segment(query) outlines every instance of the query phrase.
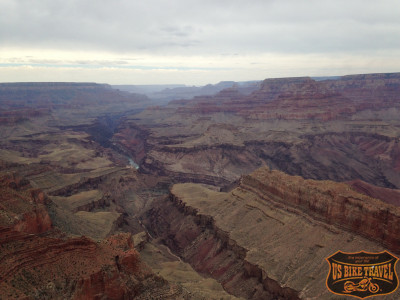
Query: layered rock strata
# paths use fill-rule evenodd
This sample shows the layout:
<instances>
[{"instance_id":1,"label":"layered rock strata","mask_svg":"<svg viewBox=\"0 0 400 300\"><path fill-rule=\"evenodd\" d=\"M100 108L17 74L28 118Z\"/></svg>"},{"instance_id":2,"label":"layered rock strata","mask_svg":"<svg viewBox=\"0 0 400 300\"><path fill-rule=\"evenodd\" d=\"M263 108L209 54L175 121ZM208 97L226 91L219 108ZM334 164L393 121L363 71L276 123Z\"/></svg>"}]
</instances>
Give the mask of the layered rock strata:
<instances>
[{"instance_id":1,"label":"layered rock strata","mask_svg":"<svg viewBox=\"0 0 400 300\"><path fill-rule=\"evenodd\" d=\"M319 81L308 77L268 79L264 80L259 89L248 95L242 95L234 89L226 89L213 96L197 97L191 100L177 100L164 107L151 107L138 114L126 117L114 137L115 142L140 159L141 170L153 174L163 174L172 178L177 182L199 182L203 180L220 186L236 180L242 175L249 173L264 165L295 175L310 179L342 181L361 180L384 188L400 188L400 163L399 130L400 73L345 76L333 79Z\"/></svg>"},{"instance_id":2,"label":"layered rock strata","mask_svg":"<svg viewBox=\"0 0 400 300\"><path fill-rule=\"evenodd\" d=\"M161 299L175 299L187 297L186 292L179 286L170 284L162 278L154 274L149 267L140 262L140 257L133 245L133 240L130 233L123 233L111 236L103 240L95 241L84 236L78 237L70 237L58 230L52 228L52 223L46 207L51 201L40 189L30 187L29 181L14 174L0 176L0 299L153 299L153 295Z\"/></svg>"},{"instance_id":3,"label":"layered rock strata","mask_svg":"<svg viewBox=\"0 0 400 300\"><path fill-rule=\"evenodd\" d=\"M174 295L180 295L179 291L175 291L161 278L154 275L149 268L139 262L139 255L133 247L131 236L127 234L116 235L97 243L85 237L71 238L62 237L38 236L15 231L5 228L0 228L0 235L1 250L0 255L1 262L0 275L0 295L6 299L132 299L152 290L155 294L159 293L165 299L174 299Z\"/></svg>"},{"instance_id":4,"label":"layered rock strata","mask_svg":"<svg viewBox=\"0 0 400 300\"><path fill-rule=\"evenodd\" d=\"M299 299L297 290L283 287L275 280L270 278L265 271L258 266L246 260L247 249L230 238L230 234L217 226L212 216L199 214L195 208L188 206L172 193L170 198L156 203L160 208L155 208L149 211L144 222L152 234L158 237L175 253L191 264L196 271L213 278L220 282L225 290L234 296L246 299Z\"/></svg>"},{"instance_id":5,"label":"layered rock strata","mask_svg":"<svg viewBox=\"0 0 400 300\"><path fill-rule=\"evenodd\" d=\"M398 208L356 192L348 185L326 181L305 180L299 177L292 176L262 168L249 175L242 178L238 187L227 193L213 191L197 184L177 184L172 187L170 197L149 211L145 222L151 233L161 238L171 250L188 262L197 270L220 281L226 290L233 294L249 299L296 299L297 297L307 299L340 299L328 291L324 283L330 267L324 259L339 250L347 252L369 251L374 252L389 250L394 253L399 253L398 232L400 221Z\"/></svg>"},{"instance_id":6,"label":"layered rock strata","mask_svg":"<svg viewBox=\"0 0 400 300\"><path fill-rule=\"evenodd\" d=\"M360 193L364 194L373 198L379 199L385 202L396 206L400 206L400 190L396 189L391 189L379 187L375 186L376 185L369 184L361 180L354 180L350 182L347 183L354 189Z\"/></svg>"},{"instance_id":7,"label":"layered rock strata","mask_svg":"<svg viewBox=\"0 0 400 300\"><path fill-rule=\"evenodd\" d=\"M17 231L24 232L32 234L37 233L42 233L48 231L51 227L52 223L45 206L48 197L39 189L33 188L27 180L12 174L8 175L0 175L0 226L11 228Z\"/></svg>"},{"instance_id":8,"label":"layered rock strata","mask_svg":"<svg viewBox=\"0 0 400 300\"><path fill-rule=\"evenodd\" d=\"M293 209L295 213L306 214L314 219L319 220L325 223L334 225L374 240L382 244L388 249L396 253L400 253L400 208L383 202L380 200L369 197L354 191L347 184L328 181L305 180L299 176L288 176L282 172L266 168L262 168L257 170L250 175L242 177L240 187L256 194L260 198L281 208L289 210Z\"/></svg>"}]
</instances>

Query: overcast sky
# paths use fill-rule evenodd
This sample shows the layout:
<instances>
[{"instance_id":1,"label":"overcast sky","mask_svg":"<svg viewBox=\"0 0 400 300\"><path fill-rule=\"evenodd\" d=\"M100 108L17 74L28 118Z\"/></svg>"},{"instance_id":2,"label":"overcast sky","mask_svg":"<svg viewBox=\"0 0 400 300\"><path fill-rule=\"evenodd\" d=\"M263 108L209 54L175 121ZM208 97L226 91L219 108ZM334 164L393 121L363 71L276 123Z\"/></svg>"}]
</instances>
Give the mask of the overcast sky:
<instances>
[{"instance_id":1,"label":"overcast sky","mask_svg":"<svg viewBox=\"0 0 400 300\"><path fill-rule=\"evenodd\" d=\"M85 81L115 84L145 84L178 83L199 85L227 80L243 81L248 80L260 80L273 77L343 75L347 74L400 71L400 0L197 0L112 0L0 0L0 82L29 81Z\"/></svg>"}]
</instances>

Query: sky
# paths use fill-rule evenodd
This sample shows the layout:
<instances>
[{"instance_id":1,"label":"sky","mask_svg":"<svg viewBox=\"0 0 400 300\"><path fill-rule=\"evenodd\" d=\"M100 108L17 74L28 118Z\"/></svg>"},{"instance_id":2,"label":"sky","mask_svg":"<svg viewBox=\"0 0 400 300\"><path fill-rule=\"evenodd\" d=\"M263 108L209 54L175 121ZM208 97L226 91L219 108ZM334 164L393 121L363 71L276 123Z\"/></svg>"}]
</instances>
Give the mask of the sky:
<instances>
[{"instance_id":1,"label":"sky","mask_svg":"<svg viewBox=\"0 0 400 300\"><path fill-rule=\"evenodd\" d=\"M51 81L94 82L114 84L175 84L202 85L226 80L243 81L280 77L307 76L331 76L366 73L400 72L400 1L394 0L180 0L0 0L0 82L30 82Z\"/></svg>"}]
</instances>

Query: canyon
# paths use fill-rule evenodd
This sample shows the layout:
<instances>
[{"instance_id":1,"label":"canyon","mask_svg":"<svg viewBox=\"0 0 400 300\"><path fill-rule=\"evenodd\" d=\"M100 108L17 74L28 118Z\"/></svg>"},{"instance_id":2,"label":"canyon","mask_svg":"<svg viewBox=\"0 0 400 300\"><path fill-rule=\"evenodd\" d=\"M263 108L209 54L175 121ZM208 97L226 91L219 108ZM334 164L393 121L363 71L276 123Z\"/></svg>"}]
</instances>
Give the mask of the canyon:
<instances>
[{"instance_id":1,"label":"canyon","mask_svg":"<svg viewBox=\"0 0 400 300\"><path fill-rule=\"evenodd\" d=\"M0 294L2 299L95 299L99 298L116 299L132 298L147 299L146 294L151 290L153 294L158 294L170 299L183 294L179 287L170 285L162 278L152 273L151 269L141 262L138 254L133 245L132 234L128 233L113 234L104 239L96 241L83 236L71 236L53 226L46 207L51 201L43 192L31 186L28 180L16 177L4 176L0 180L1 197L0 240L0 258L1 262L0 275Z\"/></svg>"},{"instance_id":2,"label":"canyon","mask_svg":"<svg viewBox=\"0 0 400 300\"><path fill-rule=\"evenodd\" d=\"M353 75L323 79L305 77L269 79L260 82L241 84L225 82L215 86L186 90L181 87L171 88L164 97L129 93L129 88L87 83L30 83L0 84L0 299L343 299L327 290L325 282L330 267L324 259L337 251L354 252L362 251L377 252L386 251L400 256L400 145L400 73ZM384 299L397 299L400 295L397 290ZM195 94L218 87L222 88L203 95ZM190 94L192 99L180 99Z\"/></svg>"},{"instance_id":3,"label":"canyon","mask_svg":"<svg viewBox=\"0 0 400 300\"><path fill-rule=\"evenodd\" d=\"M399 165L399 93L400 78L398 74L372 74L368 75L345 76L335 80L316 81L310 78L298 78L268 79L262 82L260 89L248 95L243 95L233 88L224 90L214 96L196 97L192 100L180 100L172 101L165 107L151 107L140 113L126 118L123 128L130 127L147 136L144 140L148 148L146 158L138 157L145 170L163 169L165 173L196 179L200 174L231 182L261 166L267 166L281 170L291 175L297 175L311 179L328 179L336 181L349 181L355 179L360 179L371 184L388 188L400 188L400 179L398 175Z\"/></svg>"},{"instance_id":4,"label":"canyon","mask_svg":"<svg viewBox=\"0 0 400 300\"><path fill-rule=\"evenodd\" d=\"M249 299L324 299L330 296L324 284L326 277L326 263L324 259L336 248L349 253L355 249L368 249L373 252L380 252L387 248L394 253L399 253L400 249L398 230L400 208L389 204L385 205L374 199L354 191L347 184L328 181L305 180L298 176L294 177L275 170L263 168L242 177L238 186L229 192L219 192L197 184L189 183L173 185L169 197L162 199L158 205L147 213L147 226L154 235L161 236L167 245L201 272L209 274L223 284L224 288L231 293ZM393 297L398 297L398 291Z\"/></svg>"}]
</instances>

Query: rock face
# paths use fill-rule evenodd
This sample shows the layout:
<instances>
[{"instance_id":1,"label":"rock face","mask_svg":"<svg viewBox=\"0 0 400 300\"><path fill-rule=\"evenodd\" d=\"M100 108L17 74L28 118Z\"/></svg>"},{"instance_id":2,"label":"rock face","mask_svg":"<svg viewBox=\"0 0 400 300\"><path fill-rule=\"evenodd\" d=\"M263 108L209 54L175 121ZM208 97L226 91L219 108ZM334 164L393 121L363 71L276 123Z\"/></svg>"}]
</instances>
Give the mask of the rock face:
<instances>
[{"instance_id":1,"label":"rock face","mask_svg":"<svg viewBox=\"0 0 400 300\"><path fill-rule=\"evenodd\" d=\"M164 299L173 299L181 294L161 278L154 275L151 270L139 261L139 255L133 247L131 234L119 234L97 243L85 237L72 238L43 236L39 236L18 232L5 228L0 228L0 235L1 249L0 256L2 263L0 270L0 293L4 299L131 299L151 299L151 297L140 298L150 291Z\"/></svg>"},{"instance_id":2,"label":"rock face","mask_svg":"<svg viewBox=\"0 0 400 300\"><path fill-rule=\"evenodd\" d=\"M395 189L391 189L379 187L372 185L360 180L355 180L347 183L352 186L353 189L360 193L364 194L373 198L379 199L387 203L400 207L400 190Z\"/></svg>"},{"instance_id":3,"label":"rock face","mask_svg":"<svg viewBox=\"0 0 400 300\"><path fill-rule=\"evenodd\" d=\"M306 214L317 220L340 227L355 233L374 240L382 244L388 249L396 253L400 253L400 237L398 233L400 230L400 208L395 206L386 204L381 201L361 194L350 189L349 185L327 181L305 180L298 176L289 176L279 171L262 168L243 178L242 177L240 187L258 194L259 199L265 199L270 202L275 202L276 205L286 209L300 210L300 214Z\"/></svg>"},{"instance_id":4,"label":"rock face","mask_svg":"<svg viewBox=\"0 0 400 300\"><path fill-rule=\"evenodd\" d=\"M139 255L134 248L131 234L127 233L111 236L106 239L96 242L84 236L72 238L57 230L51 228L52 223L45 206L50 200L41 190L32 188L27 180L11 174L1 176L0 181L0 289L1 299L130 299L152 299L150 295L157 295L163 299L175 299L184 295L179 287L168 284L163 278L154 275L150 269L140 261Z\"/></svg>"},{"instance_id":5,"label":"rock face","mask_svg":"<svg viewBox=\"0 0 400 300\"><path fill-rule=\"evenodd\" d=\"M359 179L371 184L388 188L400 188L400 145L399 141L400 87L400 73L345 76L336 79L317 81L308 77L273 79L264 80L259 89L248 95L241 94L234 88L224 90L213 96L200 96L190 100L175 100L165 107L152 107L140 113L126 118L115 136L116 143L139 157L144 171L155 174L164 174L170 177L193 182L205 175L209 179L215 178L213 183L223 185L239 179L242 174L249 173L264 165L278 169L292 175L298 175L308 179L346 181Z\"/></svg>"},{"instance_id":6,"label":"rock face","mask_svg":"<svg viewBox=\"0 0 400 300\"><path fill-rule=\"evenodd\" d=\"M133 247L130 236L137 233L146 235L144 228L138 219L140 212L150 205L153 199L166 192L170 182L169 178L139 173L136 169L128 166L130 152L113 144L111 138L122 114L142 110L147 104L147 98L114 91L107 86L94 84L50 83L31 84L0 84L0 116L16 117L13 122L0 122L0 299L217 299L235 299L227 294L218 283L210 278L197 282L199 275L185 264L178 265L189 278L184 284L173 274L167 278L171 283L153 273L140 259L139 255ZM131 157L140 163L140 152L144 156L146 143L141 143L143 136L139 131L137 136L128 139L126 145L135 147ZM174 258L164 249L167 264ZM158 253L157 246L152 246L150 253ZM124 134L133 135L135 131L129 128ZM35 114L34 110L43 110L41 115ZM144 250L146 241L138 246ZM116 236L116 232L127 232ZM174 265L169 269L176 272ZM212 291L217 291L215 298Z\"/></svg>"},{"instance_id":7,"label":"rock face","mask_svg":"<svg viewBox=\"0 0 400 300\"><path fill-rule=\"evenodd\" d=\"M236 87L226 89L213 96L198 96L191 100L175 100L165 106L149 107L148 98L116 91L105 85L61 83L22 84L0 84L0 298L45 299L61 298L72 299L229 299L239 297L250 299L338 299L324 287L328 268L325 258L340 250L347 252L389 250L399 255L399 213L396 199L400 185L400 83L400 74L374 74L343 77L319 81L308 78L269 79L243 93ZM131 234L136 236L143 259L171 283L154 274L143 264L132 244ZM131 161L139 164L139 170L132 166ZM351 182L339 184L328 180ZM227 295L220 285L233 295ZM392 297L399 298L399 291Z\"/></svg>"},{"instance_id":8,"label":"rock face","mask_svg":"<svg viewBox=\"0 0 400 300\"><path fill-rule=\"evenodd\" d=\"M218 112L235 113L251 119L302 119L306 120L313 119L324 121L339 119L345 119L359 111L369 109L379 109L396 106L399 100L398 91L400 87L400 74L372 74L366 75L345 76L335 80L316 81L308 77L267 79L262 82L260 89L247 96L243 96L235 89L226 89L214 96L197 97L192 101L182 102L171 102L184 104L184 107L179 109L179 113L199 113L206 114Z\"/></svg>"},{"instance_id":9,"label":"rock face","mask_svg":"<svg viewBox=\"0 0 400 300\"><path fill-rule=\"evenodd\" d=\"M170 197L156 204L146 217L145 222L151 233L161 238L170 249L192 265L195 269L220 281L226 290L235 295L250 299L297 299L297 297L308 299L337 299L325 288L325 281L329 268L324 259L336 251L354 252L363 250L372 252L387 249L395 253L400 253L400 247L398 234L400 223L399 208L355 192L349 185L327 181L305 180L299 177L290 176L278 171L262 168L242 178L238 187L227 193L212 191L200 185L190 184L177 184L172 187Z\"/></svg>"},{"instance_id":10,"label":"rock face","mask_svg":"<svg viewBox=\"0 0 400 300\"><path fill-rule=\"evenodd\" d=\"M45 206L46 196L42 191L32 188L27 180L13 175L4 175L0 177L0 226L12 228L14 230L27 233L42 233L48 231L51 227L52 223Z\"/></svg>"},{"instance_id":11,"label":"rock face","mask_svg":"<svg viewBox=\"0 0 400 300\"><path fill-rule=\"evenodd\" d=\"M258 266L246 260L247 249L231 238L229 233L219 228L216 224L212 216L198 214L196 209L185 204L185 202L172 193L170 198L156 203L159 208L154 208L148 212L145 223L152 233L163 240L170 249L192 265L194 269L202 274L210 276L220 282L226 291L233 295L247 299L299 299L298 292L290 288L284 288L276 281L268 277L267 273Z\"/></svg>"},{"instance_id":12,"label":"rock face","mask_svg":"<svg viewBox=\"0 0 400 300\"><path fill-rule=\"evenodd\" d=\"M129 155L134 158L135 162L142 163L145 156L146 146L145 144L147 133L136 127L130 126L128 127L122 127L118 128L118 132L113 136L113 140L119 145L121 145L123 149L128 149Z\"/></svg>"}]
</instances>

